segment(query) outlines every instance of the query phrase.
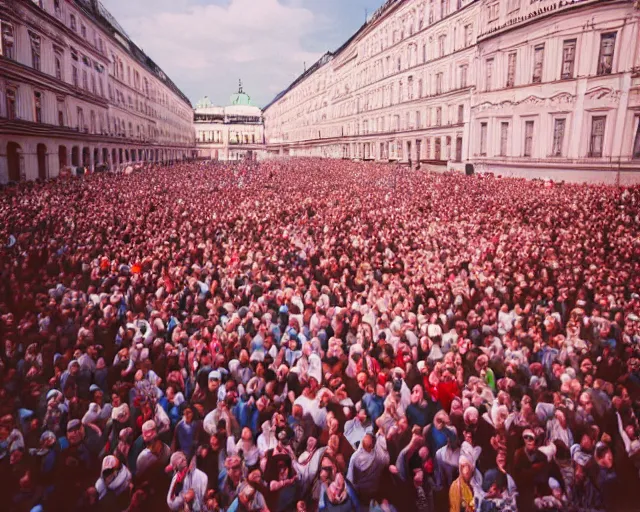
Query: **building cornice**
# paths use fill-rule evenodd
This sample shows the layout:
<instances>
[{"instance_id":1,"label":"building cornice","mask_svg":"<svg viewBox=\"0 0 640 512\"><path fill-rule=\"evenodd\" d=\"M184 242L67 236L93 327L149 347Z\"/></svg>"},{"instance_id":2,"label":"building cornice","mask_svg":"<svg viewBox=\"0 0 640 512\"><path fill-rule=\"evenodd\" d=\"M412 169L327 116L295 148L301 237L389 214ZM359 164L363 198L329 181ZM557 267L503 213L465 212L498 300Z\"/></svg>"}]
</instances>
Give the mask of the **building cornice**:
<instances>
[{"instance_id":1,"label":"building cornice","mask_svg":"<svg viewBox=\"0 0 640 512\"><path fill-rule=\"evenodd\" d=\"M0 56L0 63L2 63L2 76L11 81L24 83L28 83L37 89L46 89L56 94L66 95L70 95L104 108L109 108L109 101L103 97L95 95L83 89L74 87L70 84L44 72L36 70L19 62Z\"/></svg>"}]
</instances>

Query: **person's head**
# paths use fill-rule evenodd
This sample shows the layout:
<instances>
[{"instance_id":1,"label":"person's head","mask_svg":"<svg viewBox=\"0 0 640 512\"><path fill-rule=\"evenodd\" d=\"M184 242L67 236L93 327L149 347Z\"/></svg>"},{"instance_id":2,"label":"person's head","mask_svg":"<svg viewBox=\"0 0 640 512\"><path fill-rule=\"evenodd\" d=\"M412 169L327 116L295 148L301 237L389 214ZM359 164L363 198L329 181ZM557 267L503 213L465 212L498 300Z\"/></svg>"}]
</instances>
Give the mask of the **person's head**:
<instances>
[{"instance_id":1,"label":"person's head","mask_svg":"<svg viewBox=\"0 0 640 512\"><path fill-rule=\"evenodd\" d=\"M250 509L256 495L256 489L248 483L243 483L238 493L238 498L241 504L248 509Z\"/></svg>"},{"instance_id":2,"label":"person's head","mask_svg":"<svg viewBox=\"0 0 640 512\"><path fill-rule=\"evenodd\" d=\"M142 437L144 442L148 444L154 441L157 437L157 428L154 420L147 420L142 426Z\"/></svg>"},{"instance_id":3,"label":"person's head","mask_svg":"<svg viewBox=\"0 0 640 512\"><path fill-rule=\"evenodd\" d=\"M229 457L225 460L225 466L228 475L231 480L235 482L239 482L242 477L242 460L237 456L234 455Z\"/></svg>"},{"instance_id":4,"label":"person's head","mask_svg":"<svg viewBox=\"0 0 640 512\"><path fill-rule=\"evenodd\" d=\"M190 424L192 421L194 416L193 409L189 406L188 406L184 408L183 413L183 418L185 422L185 423Z\"/></svg>"},{"instance_id":5,"label":"person's head","mask_svg":"<svg viewBox=\"0 0 640 512\"><path fill-rule=\"evenodd\" d=\"M221 445L220 440L216 434L210 436L209 441L209 446L210 446L212 450L216 452L220 450Z\"/></svg>"},{"instance_id":6,"label":"person's head","mask_svg":"<svg viewBox=\"0 0 640 512\"><path fill-rule=\"evenodd\" d=\"M67 437L69 444L73 446L77 445L83 441L84 435L84 429L80 421L76 419L69 422L67 426Z\"/></svg>"},{"instance_id":7,"label":"person's head","mask_svg":"<svg viewBox=\"0 0 640 512\"><path fill-rule=\"evenodd\" d=\"M179 451L172 454L170 460L170 465L174 472L178 473L185 470L188 465L187 457L183 452Z\"/></svg>"},{"instance_id":8,"label":"person's head","mask_svg":"<svg viewBox=\"0 0 640 512\"><path fill-rule=\"evenodd\" d=\"M526 451L532 451L536 449L536 439L534 433L531 429L526 429L523 433L522 435Z\"/></svg>"},{"instance_id":9,"label":"person's head","mask_svg":"<svg viewBox=\"0 0 640 512\"><path fill-rule=\"evenodd\" d=\"M467 457L461 456L459 460L459 466L460 476L466 483L470 482L474 471L474 466L471 460Z\"/></svg>"},{"instance_id":10,"label":"person's head","mask_svg":"<svg viewBox=\"0 0 640 512\"><path fill-rule=\"evenodd\" d=\"M253 435L251 429L247 427L246 427L242 429L241 435L241 439L246 442L251 442L253 439Z\"/></svg>"},{"instance_id":11,"label":"person's head","mask_svg":"<svg viewBox=\"0 0 640 512\"><path fill-rule=\"evenodd\" d=\"M362 447L366 452L371 453L373 450L375 442L375 440L372 434L368 433L363 437L362 443Z\"/></svg>"},{"instance_id":12,"label":"person's head","mask_svg":"<svg viewBox=\"0 0 640 512\"><path fill-rule=\"evenodd\" d=\"M422 387L419 385L415 385L412 390L411 397L411 403L415 404L417 405L422 403L424 397L424 393Z\"/></svg>"},{"instance_id":13,"label":"person's head","mask_svg":"<svg viewBox=\"0 0 640 512\"><path fill-rule=\"evenodd\" d=\"M212 393L217 392L220 386L221 374L218 370L214 370L209 373L208 378L208 390Z\"/></svg>"},{"instance_id":14,"label":"person's head","mask_svg":"<svg viewBox=\"0 0 640 512\"><path fill-rule=\"evenodd\" d=\"M598 443L595 449L594 456L597 463L600 467L607 469L613 469L613 455L611 450L609 446L604 443Z\"/></svg>"}]
</instances>

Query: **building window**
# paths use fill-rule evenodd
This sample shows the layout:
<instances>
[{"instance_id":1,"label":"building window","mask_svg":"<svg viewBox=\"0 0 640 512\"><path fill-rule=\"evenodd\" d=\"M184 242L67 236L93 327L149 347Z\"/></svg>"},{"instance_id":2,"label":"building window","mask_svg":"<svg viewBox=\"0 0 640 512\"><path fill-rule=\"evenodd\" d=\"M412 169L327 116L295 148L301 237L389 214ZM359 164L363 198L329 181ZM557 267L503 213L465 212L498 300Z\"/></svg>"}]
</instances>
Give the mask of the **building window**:
<instances>
[{"instance_id":1,"label":"building window","mask_svg":"<svg viewBox=\"0 0 640 512\"><path fill-rule=\"evenodd\" d=\"M434 140L434 159L437 160L441 160L441 138L437 136Z\"/></svg>"},{"instance_id":2,"label":"building window","mask_svg":"<svg viewBox=\"0 0 640 512\"><path fill-rule=\"evenodd\" d=\"M472 24L467 24L469 25L465 25L464 29L465 39L465 46L468 46L467 47L472 45Z\"/></svg>"},{"instance_id":3,"label":"building window","mask_svg":"<svg viewBox=\"0 0 640 512\"><path fill-rule=\"evenodd\" d=\"M59 18L60 18L62 13L61 6L61 1L59 0L54 0L53 5L54 3L54 9L55 15Z\"/></svg>"},{"instance_id":4,"label":"building window","mask_svg":"<svg viewBox=\"0 0 640 512\"><path fill-rule=\"evenodd\" d=\"M8 119L13 120L17 119L17 102L16 97L17 99L16 89L12 88L7 88L5 93L6 105L6 114Z\"/></svg>"},{"instance_id":5,"label":"building window","mask_svg":"<svg viewBox=\"0 0 640 512\"><path fill-rule=\"evenodd\" d=\"M58 98L57 101L58 124L61 128L65 126L64 119L64 114L65 108L64 103L64 99Z\"/></svg>"},{"instance_id":6,"label":"building window","mask_svg":"<svg viewBox=\"0 0 640 512\"><path fill-rule=\"evenodd\" d=\"M405 129L408 130L414 128L411 126L410 119L410 112L407 112L406 115L406 120Z\"/></svg>"},{"instance_id":7,"label":"building window","mask_svg":"<svg viewBox=\"0 0 640 512\"><path fill-rule=\"evenodd\" d=\"M400 72L401 70L401 57L398 57L397 60L397 72Z\"/></svg>"},{"instance_id":8,"label":"building window","mask_svg":"<svg viewBox=\"0 0 640 512\"><path fill-rule=\"evenodd\" d=\"M445 17L448 13L448 1L446 0L441 0L441 17Z\"/></svg>"},{"instance_id":9,"label":"building window","mask_svg":"<svg viewBox=\"0 0 640 512\"><path fill-rule=\"evenodd\" d=\"M423 81L421 78L418 82L418 90L419 98L422 98L423 96Z\"/></svg>"},{"instance_id":10,"label":"building window","mask_svg":"<svg viewBox=\"0 0 640 512\"><path fill-rule=\"evenodd\" d=\"M40 72L41 66L41 38L37 35L30 32L31 51L32 59L32 67Z\"/></svg>"},{"instance_id":11,"label":"building window","mask_svg":"<svg viewBox=\"0 0 640 512\"><path fill-rule=\"evenodd\" d=\"M613 67L613 59L616 37L616 33L601 34L600 50L597 73L599 75L611 74Z\"/></svg>"},{"instance_id":12,"label":"building window","mask_svg":"<svg viewBox=\"0 0 640 512\"><path fill-rule=\"evenodd\" d=\"M39 92L34 92L34 121L37 123L42 123L42 94Z\"/></svg>"},{"instance_id":13,"label":"building window","mask_svg":"<svg viewBox=\"0 0 640 512\"><path fill-rule=\"evenodd\" d=\"M436 126L441 126L442 124L442 107L437 107L436 110Z\"/></svg>"},{"instance_id":14,"label":"building window","mask_svg":"<svg viewBox=\"0 0 640 512\"><path fill-rule=\"evenodd\" d=\"M564 135L565 131L566 119L562 118L558 118L560 119L555 119L554 124L553 142L552 155L556 157L562 156L562 152Z\"/></svg>"},{"instance_id":15,"label":"building window","mask_svg":"<svg viewBox=\"0 0 640 512\"><path fill-rule=\"evenodd\" d=\"M516 52L512 52L508 54L508 61L507 78L506 87L509 88L514 86L515 84L516 64L516 60L517 56Z\"/></svg>"},{"instance_id":16,"label":"building window","mask_svg":"<svg viewBox=\"0 0 640 512\"><path fill-rule=\"evenodd\" d=\"M606 116L594 116L592 119L589 156L592 157L602 157L603 153L604 135L605 130Z\"/></svg>"},{"instance_id":17,"label":"building window","mask_svg":"<svg viewBox=\"0 0 640 512\"><path fill-rule=\"evenodd\" d=\"M491 58L486 60L486 90L491 92L492 88L492 82L493 74L494 60L495 59Z\"/></svg>"},{"instance_id":18,"label":"building window","mask_svg":"<svg viewBox=\"0 0 640 512\"><path fill-rule=\"evenodd\" d=\"M96 118L95 113L92 109L90 113L90 133L96 133Z\"/></svg>"},{"instance_id":19,"label":"building window","mask_svg":"<svg viewBox=\"0 0 640 512\"><path fill-rule=\"evenodd\" d=\"M640 158L640 117L638 117L637 119L636 117L637 123L636 133L635 136L633 150L633 158Z\"/></svg>"},{"instance_id":20,"label":"building window","mask_svg":"<svg viewBox=\"0 0 640 512\"><path fill-rule=\"evenodd\" d=\"M425 42L422 47L422 63L425 63L427 60L427 45Z\"/></svg>"},{"instance_id":21,"label":"building window","mask_svg":"<svg viewBox=\"0 0 640 512\"><path fill-rule=\"evenodd\" d=\"M544 44L538 45L534 48L534 63L533 72L532 83L541 83L542 81L543 66L544 58Z\"/></svg>"},{"instance_id":22,"label":"building window","mask_svg":"<svg viewBox=\"0 0 640 512\"><path fill-rule=\"evenodd\" d=\"M416 111L415 114L415 127L416 129L420 129L421 127L421 115L420 111Z\"/></svg>"},{"instance_id":23,"label":"building window","mask_svg":"<svg viewBox=\"0 0 640 512\"><path fill-rule=\"evenodd\" d=\"M456 146L455 153L456 151L455 159L458 163L462 161L462 138L463 137L459 136L456 139Z\"/></svg>"},{"instance_id":24,"label":"building window","mask_svg":"<svg viewBox=\"0 0 640 512\"><path fill-rule=\"evenodd\" d=\"M84 125L85 127L84 120L84 116L83 109L79 107L77 109L77 126L79 131L84 131Z\"/></svg>"},{"instance_id":25,"label":"building window","mask_svg":"<svg viewBox=\"0 0 640 512\"><path fill-rule=\"evenodd\" d=\"M78 69L75 65L73 66L72 67L72 79L74 87L78 88L79 86L79 82Z\"/></svg>"},{"instance_id":26,"label":"building window","mask_svg":"<svg viewBox=\"0 0 640 512\"><path fill-rule=\"evenodd\" d=\"M71 14L70 17L70 27L74 32L77 31L76 19L75 15Z\"/></svg>"},{"instance_id":27,"label":"building window","mask_svg":"<svg viewBox=\"0 0 640 512\"><path fill-rule=\"evenodd\" d=\"M0 54L6 58L11 60L15 60L15 46L14 29L12 25L4 22L0 23L2 35L2 39L1 40L2 46L0 49Z\"/></svg>"},{"instance_id":28,"label":"building window","mask_svg":"<svg viewBox=\"0 0 640 512\"><path fill-rule=\"evenodd\" d=\"M465 88L467 87L467 83L468 65L461 65L459 69L460 69L460 88Z\"/></svg>"},{"instance_id":29,"label":"building window","mask_svg":"<svg viewBox=\"0 0 640 512\"><path fill-rule=\"evenodd\" d=\"M507 154L508 135L509 123L507 122L501 122L500 141L500 156L506 156Z\"/></svg>"},{"instance_id":30,"label":"building window","mask_svg":"<svg viewBox=\"0 0 640 512\"><path fill-rule=\"evenodd\" d=\"M533 143L534 129L534 121L526 121L525 124L524 152L524 157L530 157L532 154Z\"/></svg>"},{"instance_id":31,"label":"building window","mask_svg":"<svg viewBox=\"0 0 640 512\"><path fill-rule=\"evenodd\" d=\"M489 22L493 22L499 18L499 2L496 2L488 6L488 18Z\"/></svg>"},{"instance_id":32,"label":"building window","mask_svg":"<svg viewBox=\"0 0 640 512\"><path fill-rule=\"evenodd\" d=\"M576 47L576 39L569 40L565 40L563 43L563 57L561 73L561 79L569 79L573 78L574 72L575 55Z\"/></svg>"},{"instance_id":33,"label":"building window","mask_svg":"<svg viewBox=\"0 0 640 512\"><path fill-rule=\"evenodd\" d=\"M458 108L458 123L461 124L464 122L464 107L463 105L459 105Z\"/></svg>"},{"instance_id":34,"label":"building window","mask_svg":"<svg viewBox=\"0 0 640 512\"><path fill-rule=\"evenodd\" d=\"M414 92L413 85L413 77L409 75L407 83L407 96L409 101L413 99Z\"/></svg>"},{"instance_id":35,"label":"building window","mask_svg":"<svg viewBox=\"0 0 640 512\"><path fill-rule=\"evenodd\" d=\"M62 56L59 50L55 50L55 75L58 80L62 80Z\"/></svg>"},{"instance_id":36,"label":"building window","mask_svg":"<svg viewBox=\"0 0 640 512\"><path fill-rule=\"evenodd\" d=\"M89 90L88 83L88 78L87 71L85 70L83 70L82 75L83 84L83 88L88 91Z\"/></svg>"},{"instance_id":37,"label":"building window","mask_svg":"<svg viewBox=\"0 0 640 512\"><path fill-rule=\"evenodd\" d=\"M85 40L87 37L87 31L85 26L83 25L81 25L81 35Z\"/></svg>"},{"instance_id":38,"label":"building window","mask_svg":"<svg viewBox=\"0 0 640 512\"><path fill-rule=\"evenodd\" d=\"M441 94L443 90L442 85L443 87L443 73L441 72L436 74L436 94Z\"/></svg>"},{"instance_id":39,"label":"building window","mask_svg":"<svg viewBox=\"0 0 640 512\"><path fill-rule=\"evenodd\" d=\"M95 77L92 73L91 78L92 91L94 95L97 95L97 89Z\"/></svg>"},{"instance_id":40,"label":"building window","mask_svg":"<svg viewBox=\"0 0 640 512\"><path fill-rule=\"evenodd\" d=\"M445 55L446 37L447 36L443 34L438 37L438 39L439 57L441 57Z\"/></svg>"}]
</instances>

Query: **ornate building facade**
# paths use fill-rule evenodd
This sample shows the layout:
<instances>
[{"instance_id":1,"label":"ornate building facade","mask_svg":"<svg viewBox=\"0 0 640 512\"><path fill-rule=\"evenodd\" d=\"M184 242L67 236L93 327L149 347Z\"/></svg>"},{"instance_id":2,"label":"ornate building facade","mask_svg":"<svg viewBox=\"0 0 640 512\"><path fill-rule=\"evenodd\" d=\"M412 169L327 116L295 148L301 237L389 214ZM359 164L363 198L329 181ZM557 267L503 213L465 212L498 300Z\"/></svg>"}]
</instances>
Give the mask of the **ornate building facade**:
<instances>
[{"instance_id":1,"label":"ornate building facade","mask_svg":"<svg viewBox=\"0 0 640 512\"><path fill-rule=\"evenodd\" d=\"M256 160L263 157L264 151L264 129L261 109L252 104L250 96L245 93L240 81L238 92L232 95L230 99L230 105L225 107L214 106L207 96L197 103L194 113L197 146L200 157L223 161Z\"/></svg>"},{"instance_id":2,"label":"ornate building facade","mask_svg":"<svg viewBox=\"0 0 640 512\"><path fill-rule=\"evenodd\" d=\"M420 163L434 168L464 170L467 164L502 175L541 176L574 181L640 182L640 10L629 0L389 0L339 50L326 54L264 109L266 139L270 155L297 155Z\"/></svg>"},{"instance_id":3,"label":"ornate building facade","mask_svg":"<svg viewBox=\"0 0 640 512\"><path fill-rule=\"evenodd\" d=\"M118 169L133 163L148 161L167 162L196 156L193 114L190 102L156 64L134 44L110 13L96 0L0 0L0 182L53 177L77 167Z\"/></svg>"}]
</instances>

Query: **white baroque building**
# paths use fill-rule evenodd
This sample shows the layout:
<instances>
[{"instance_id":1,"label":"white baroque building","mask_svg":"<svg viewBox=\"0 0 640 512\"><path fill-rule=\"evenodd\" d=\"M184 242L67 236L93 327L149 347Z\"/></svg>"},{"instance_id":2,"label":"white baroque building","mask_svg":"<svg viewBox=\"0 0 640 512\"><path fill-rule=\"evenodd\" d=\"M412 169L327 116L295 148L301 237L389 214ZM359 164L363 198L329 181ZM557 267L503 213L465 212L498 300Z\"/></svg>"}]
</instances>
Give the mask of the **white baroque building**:
<instances>
[{"instance_id":1,"label":"white baroque building","mask_svg":"<svg viewBox=\"0 0 640 512\"><path fill-rule=\"evenodd\" d=\"M189 101L163 72L126 34L109 12L96 0L0 0L0 182L53 177L77 167L118 169L133 163L147 161L168 162L196 156L192 106Z\"/></svg>"},{"instance_id":2,"label":"white baroque building","mask_svg":"<svg viewBox=\"0 0 640 512\"><path fill-rule=\"evenodd\" d=\"M264 108L265 135L270 155L314 156L419 163L437 169L465 170L466 164L502 175L537 176L568 180L625 183L640 182L640 9L629 0L389 0L341 48L324 56Z\"/></svg>"},{"instance_id":3,"label":"white baroque building","mask_svg":"<svg viewBox=\"0 0 640 512\"><path fill-rule=\"evenodd\" d=\"M194 115L197 149L200 157L223 161L252 160L261 159L264 155L264 127L261 109L252 104L250 96L245 93L240 81L238 92L233 94L230 99L230 103L227 107L214 106L206 96L196 104Z\"/></svg>"}]
</instances>

